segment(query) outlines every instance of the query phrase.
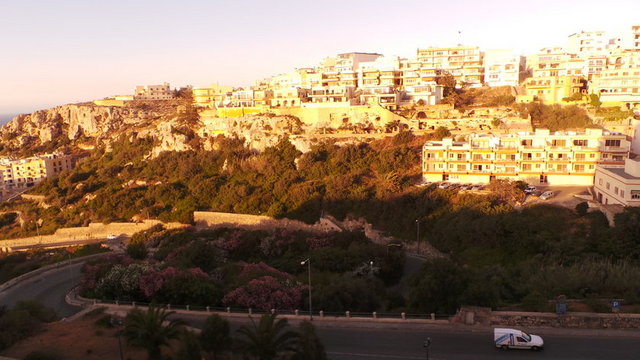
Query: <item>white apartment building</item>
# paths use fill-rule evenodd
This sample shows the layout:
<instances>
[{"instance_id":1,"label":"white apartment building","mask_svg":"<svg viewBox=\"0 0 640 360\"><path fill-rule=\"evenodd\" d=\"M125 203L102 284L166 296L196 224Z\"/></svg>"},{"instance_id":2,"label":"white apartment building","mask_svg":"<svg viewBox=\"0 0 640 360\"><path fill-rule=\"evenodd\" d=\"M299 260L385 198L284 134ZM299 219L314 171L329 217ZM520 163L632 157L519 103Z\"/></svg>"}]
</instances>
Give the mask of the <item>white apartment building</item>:
<instances>
[{"instance_id":1,"label":"white apartment building","mask_svg":"<svg viewBox=\"0 0 640 360\"><path fill-rule=\"evenodd\" d=\"M501 49L495 49L493 50L487 50L484 55L484 80L486 85L491 87L504 86L518 86L519 82L520 56L516 55L513 50Z\"/></svg>"},{"instance_id":2,"label":"white apartment building","mask_svg":"<svg viewBox=\"0 0 640 360\"><path fill-rule=\"evenodd\" d=\"M416 85L406 86L404 87L405 91L404 98L414 104L421 102L425 105L435 105L439 104L442 100L443 94L443 86L439 85L434 82L429 83L421 83Z\"/></svg>"},{"instance_id":3,"label":"white apartment building","mask_svg":"<svg viewBox=\"0 0 640 360\"><path fill-rule=\"evenodd\" d=\"M299 107L302 103L310 101L308 97L310 90L296 87L288 87L286 88L278 88L273 91L273 97L270 102L271 107Z\"/></svg>"},{"instance_id":4,"label":"white apartment building","mask_svg":"<svg viewBox=\"0 0 640 360\"><path fill-rule=\"evenodd\" d=\"M245 90L239 89L241 90L235 90L231 93L231 97L227 99L226 106L237 107L252 107L255 105L254 98L254 90Z\"/></svg>"},{"instance_id":5,"label":"white apartment building","mask_svg":"<svg viewBox=\"0 0 640 360\"><path fill-rule=\"evenodd\" d=\"M31 187L35 185L46 178L54 177L65 171L71 170L74 165L72 156L55 153L51 154L47 154L21 159L4 159L0 160L0 173L2 184L1 190L2 195L17 190Z\"/></svg>"},{"instance_id":6,"label":"white apartment building","mask_svg":"<svg viewBox=\"0 0 640 360\"><path fill-rule=\"evenodd\" d=\"M355 87L351 86L342 86L336 85L334 86L326 86L313 88L309 94L310 102L312 104L322 104L334 106L347 106L354 105L358 102L355 96Z\"/></svg>"},{"instance_id":7,"label":"white apartment building","mask_svg":"<svg viewBox=\"0 0 640 360\"><path fill-rule=\"evenodd\" d=\"M597 200L601 203L606 205L611 204L617 204L625 206L640 206L640 159L632 159L626 158L624 168L616 167L598 166L595 175L595 179L594 188Z\"/></svg>"},{"instance_id":8,"label":"white apartment building","mask_svg":"<svg viewBox=\"0 0 640 360\"><path fill-rule=\"evenodd\" d=\"M532 77L537 78L546 78L554 76L564 76L568 75L567 70L567 65L572 56L572 55L566 52L560 47L556 47L552 48L542 48L539 53L527 56L527 65L532 71Z\"/></svg>"},{"instance_id":9,"label":"white apartment building","mask_svg":"<svg viewBox=\"0 0 640 360\"><path fill-rule=\"evenodd\" d=\"M422 154L422 172L424 181L447 181L465 183L488 183L493 179L502 178L526 181L530 184L573 185L592 185L597 165L606 165L612 167L623 167L629 152L629 144L625 135L596 129L586 129L586 133L566 132L551 133L548 129L538 129L533 133L522 133L505 136L481 135L472 134L466 141L456 142L449 138L438 141L427 141L423 147Z\"/></svg>"},{"instance_id":10,"label":"white apartment building","mask_svg":"<svg viewBox=\"0 0 640 360\"><path fill-rule=\"evenodd\" d=\"M134 100L169 100L174 98L173 93L170 88L170 83L164 83L161 85L154 85L136 86L135 91Z\"/></svg>"},{"instance_id":11,"label":"white apartment building","mask_svg":"<svg viewBox=\"0 0 640 360\"><path fill-rule=\"evenodd\" d=\"M607 36L606 32L602 31L587 31L589 32L582 31L582 32L571 34L568 38L566 47L566 51L571 54L575 54L583 58L588 58L592 56L599 56L606 55L610 39Z\"/></svg>"},{"instance_id":12,"label":"white apartment building","mask_svg":"<svg viewBox=\"0 0 640 360\"><path fill-rule=\"evenodd\" d=\"M423 81L433 81L435 76L447 73L453 75L459 86L466 85L472 87L482 87L484 74L483 54L478 47L458 46L459 47L418 49L417 54L417 60L421 62L421 75Z\"/></svg>"}]
</instances>

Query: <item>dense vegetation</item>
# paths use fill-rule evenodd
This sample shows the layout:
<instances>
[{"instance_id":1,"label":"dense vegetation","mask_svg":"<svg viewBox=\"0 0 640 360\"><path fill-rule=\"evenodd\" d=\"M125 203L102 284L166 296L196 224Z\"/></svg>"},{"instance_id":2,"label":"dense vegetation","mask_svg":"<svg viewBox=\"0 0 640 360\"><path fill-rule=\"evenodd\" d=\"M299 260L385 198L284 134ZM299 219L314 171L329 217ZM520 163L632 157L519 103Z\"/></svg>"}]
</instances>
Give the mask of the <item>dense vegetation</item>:
<instances>
[{"instance_id":1,"label":"dense vegetation","mask_svg":"<svg viewBox=\"0 0 640 360\"><path fill-rule=\"evenodd\" d=\"M486 196L412 185L419 180L419 150L425 139L403 132L393 138L364 144L341 145L320 144L303 155L285 140L260 154L247 149L237 140L220 139L217 151L163 153L156 159L141 161L151 144L143 141L115 143L111 152L97 151L70 173L42 183L35 191L48 196L49 209L29 208L21 213L26 225L42 218L46 224L80 225L88 221L114 221L152 217L190 223L194 209L269 215L315 222L323 212L342 219L350 215L364 218L377 228L406 241L415 240L417 219L422 237L447 256L430 262L410 281L412 289L404 294L384 291L402 272L381 270L372 280L359 267L373 256L376 263L395 264L386 254L387 248L373 246L359 234L336 235L318 249L307 242L308 236L280 231L275 234L226 230L208 233L170 233L133 241L127 258L111 261L95 271L97 285L113 264L113 273L98 286L85 288L95 296L163 302L252 307L257 289L271 289L287 296L279 303L263 302L283 308L303 307L306 282L300 260L311 256L317 278L317 302L327 311L362 311L404 309L423 312L452 312L462 304L498 307L521 303L532 309L544 307L547 300L561 294L576 298L624 298L627 303L636 302L640 287L640 213L631 207L617 217L615 228L610 228L602 213L539 205L517 210L513 207L522 184L505 184ZM125 274L152 275L163 287L143 290L135 280L127 287L117 282ZM526 110L546 117L555 107L540 108L535 104ZM261 276L240 276L257 267ZM211 258L188 260L193 255L207 253ZM157 247L158 251L149 260L149 249Z\"/></svg>"},{"instance_id":2,"label":"dense vegetation","mask_svg":"<svg viewBox=\"0 0 640 360\"><path fill-rule=\"evenodd\" d=\"M317 308L327 311L373 311L382 308L385 298L385 285L395 284L402 275L405 255L402 251L371 243L360 233L310 234L282 229L272 233L231 229L195 232L189 230L169 231L156 227L150 230L136 234L127 249L128 256L115 255L90 262L84 269L82 291L84 295L96 298L181 305L224 306L259 309L265 311L272 309L288 310L303 309L307 306L307 268L299 263L310 256L312 260L314 302ZM153 256L149 257L149 249L153 249Z\"/></svg>"}]
</instances>

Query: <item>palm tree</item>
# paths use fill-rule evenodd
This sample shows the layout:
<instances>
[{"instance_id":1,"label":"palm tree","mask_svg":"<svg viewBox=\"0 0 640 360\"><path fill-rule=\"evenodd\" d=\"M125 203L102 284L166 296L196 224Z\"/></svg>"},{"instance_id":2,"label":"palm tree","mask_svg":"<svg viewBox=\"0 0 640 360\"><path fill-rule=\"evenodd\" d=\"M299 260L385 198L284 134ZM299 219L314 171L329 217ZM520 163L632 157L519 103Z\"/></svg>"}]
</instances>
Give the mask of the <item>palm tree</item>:
<instances>
[{"instance_id":1,"label":"palm tree","mask_svg":"<svg viewBox=\"0 0 640 360\"><path fill-rule=\"evenodd\" d=\"M299 324L300 332L298 344L295 356L292 358L295 360L327 360L327 356L323 345L316 333L313 325L308 321L304 321Z\"/></svg>"},{"instance_id":2,"label":"palm tree","mask_svg":"<svg viewBox=\"0 0 640 360\"><path fill-rule=\"evenodd\" d=\"M257 325L252 318L252 326L241 326L238 331L244 338L239 339L240 346L246 355L249 355L258 360L273 360L283 353L295 351L298 334L292 331L283 331L288 325L287 319L280 319L276 321L276 315L264 314Z\"/></svg>"},{"instance_id":3,"label":"palm tree","mask_svg":"<svg viewBox=\"0 0 640 360\"><path fill-rule=\"evenodd\" d=\"M179 319L167 319L175 312L167 312L162 309L151 305L146 312L136 309L129 312L125 319L125 324L124 335L127 339L128 344L146 349L149 360L157 360L161 359L161 346L167 346L169 340L178 338L181 333L181 327L184 323Z\"/></svg>"},{"instance_id":4,"label":"palm tree","mask_svg":"<svg viewBox=\"0 0 640 360\"><path fill-rule=\"evenodd\" d=\"M211 359L215 360L219 354L229 348L231 344L229 325L228 321L216 314L213 314L207 318L200 334L200 342L203 350L210 355Z\"/></svg>"}]
</instances>

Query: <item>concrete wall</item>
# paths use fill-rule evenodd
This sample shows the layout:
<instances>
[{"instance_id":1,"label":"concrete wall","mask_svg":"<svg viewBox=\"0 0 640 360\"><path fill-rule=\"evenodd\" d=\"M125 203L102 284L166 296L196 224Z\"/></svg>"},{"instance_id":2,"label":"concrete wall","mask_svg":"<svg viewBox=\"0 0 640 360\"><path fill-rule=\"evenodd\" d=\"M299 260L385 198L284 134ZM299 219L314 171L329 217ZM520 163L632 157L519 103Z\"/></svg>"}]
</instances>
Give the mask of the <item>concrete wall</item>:
<instances>
[{"instance_id":1,"label":"concrete wall","mask_svg":"<svg viewBox=\"0 0 640 360\"><path fill-rule=\"evenodd\" d=\"M339 227L329 220L324 218L312 225L307 224L300 221L288 219L276 219L271 217L258 215L239 214L215 212L206 212L196 211L194 214L194 220L197 228L218 228L222 227L239 228L254 230L266 230L270 231L279 228L320 233L325 233L335 231L342 231Z\"/></svg>"},{"instance_id":2,"label":"concrete wall","mask_svg":"<svg viewBox=\"0 0 640 360\"><path fill-rule=\"evenodd\" d=\"M170 223L166 224L156 220L145 220L144 222L138 223L112 223L108 224L96 223L92 223L86 227L64 228L59 229L52 235L46 235L15 239L0 240L0 246L3 248L9 248L38 245L54 245L57 243L105 238L110 234L125 236L130 236L137 232L146 230L157 224L162 224L168 228L176 228L188 226L187 225L176 223Z\"/></svg>"},{"instance_id":3,"label":"concrete wall","mask_svg":"<svg viewBox=\"0 0 640 360\"><path fill-rule=\"evenodd\" d=\"M640 314L610 313L592 313L572 312L562 315L551 313L523 312L497 311L492 311L488 308L474 307L463 307L456 315L450 318L452 323L458 323L468 325L475 325L517 327L544 327L567 328L594 329L602 328L613 329L637 329L640 325Z\"/></svg>"}]
</instances>

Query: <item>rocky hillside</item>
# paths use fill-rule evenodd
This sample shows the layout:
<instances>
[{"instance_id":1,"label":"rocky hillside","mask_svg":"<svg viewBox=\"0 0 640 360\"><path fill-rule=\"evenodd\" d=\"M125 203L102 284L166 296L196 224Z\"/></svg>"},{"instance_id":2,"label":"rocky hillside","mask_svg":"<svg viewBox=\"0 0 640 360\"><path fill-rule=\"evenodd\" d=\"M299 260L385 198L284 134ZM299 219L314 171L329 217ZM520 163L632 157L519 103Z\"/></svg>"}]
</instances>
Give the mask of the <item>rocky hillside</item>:
<instances>
[{"instance_id":1,"label":"rocky hillside","mask_svg":"<svg viewBox=\"0 0 640 360\"><path fill-rule=\"evenodd\" d=\"M153 158L163 151L183 151L202 146L212 149L216 133L208 132L195 113L190 114L187 106L177 101L147 102L135 101L124 107L98 106L90 103L66 105L17 116L0 130L0 151L5 154L24 156L42 152L48 152L63 148L68 151L75 149L89 149L97 146L106 145L122 136L130 139L153 138L156 145L150 154ZM261 147L272 145L289 130L295 125L288 123L297 121L287 116L269 120L272 125L259 120L261 116L249 116L228 121L234 125L224 129L226 134L244 139L251 144L255 139ZM281 135L268 137L270 133L276 133Z\"/></svg>"},{"instance_id":2,"label":"rocky hillside","mask_svg":"<svg viewBox=\"0 0 640 360\"><path fill-rule=\"evenodd\" d=\"M321 129L314 125L304 123L298 117L290 115L260 114L235 117L209 117L201 121L198 115L186 99L171 101L133 101L122 107L112 106L99 106L92 103L65 105L24 115L20 115L0 129L0 155L9 154L22 157L38 153L50 152L61 149L68 152L78 149L90 149L97 146L109 145L111 141L124 137L130 139L153 138L155 146L149 156L154 157L163 151L182 151L199 148L209 150L215 148L217 135L240 138L252 148L260 150L278 143L285 136L305 135L326 133L328 127ZM380 121L363 125L361 119L344 115L339 122L346 132L344 136L348 137L351 132L373 131L380 132L384 131L384 124ZM310 145L305 137L299 137L293 141L300 150L306 150Z\"/></svg>"}]
</instances>

